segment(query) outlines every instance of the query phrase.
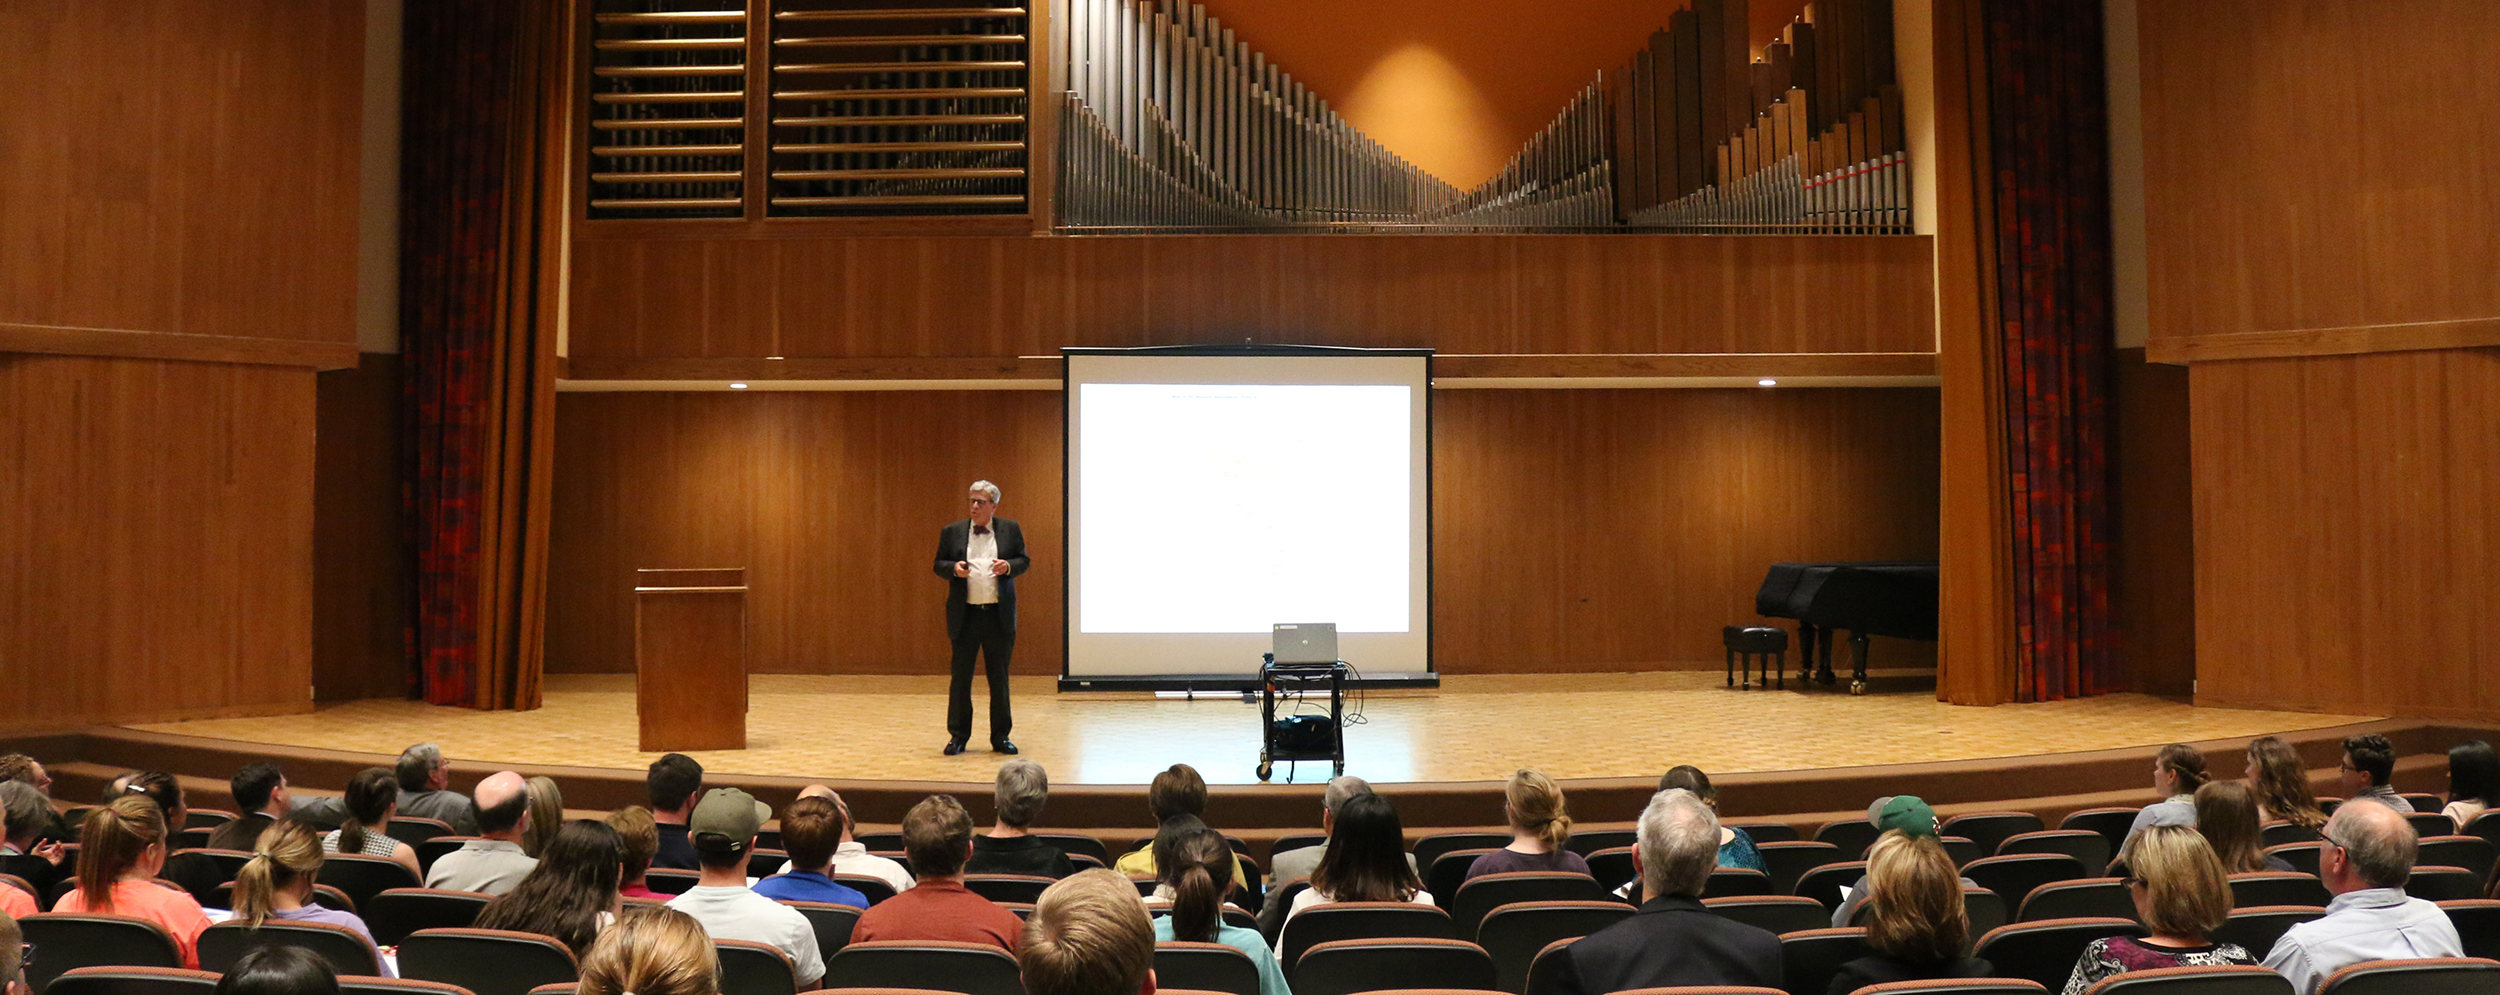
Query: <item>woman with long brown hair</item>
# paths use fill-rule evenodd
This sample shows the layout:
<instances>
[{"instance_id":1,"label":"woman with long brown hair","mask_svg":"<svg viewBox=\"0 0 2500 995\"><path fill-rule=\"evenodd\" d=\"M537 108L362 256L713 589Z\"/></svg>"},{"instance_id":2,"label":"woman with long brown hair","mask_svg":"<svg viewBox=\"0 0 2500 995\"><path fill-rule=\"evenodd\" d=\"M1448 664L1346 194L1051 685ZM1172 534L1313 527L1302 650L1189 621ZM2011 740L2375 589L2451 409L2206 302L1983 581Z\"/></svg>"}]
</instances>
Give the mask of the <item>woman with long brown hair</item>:
<instances>
[{"instance_id":1,"label":"woman with long brown hair","mask_svg":"<svg viewBox=\"0 0 2500 995\"><path fill-rule=\"evenodd\" d=\"M2196 829L2206 839L2228 874L2271 870L2293 870L2288 863L2264 853L2256 797L2246 785L2237 781L2214 781L2195 791Z\"/></svg>"},{"instance_id":2,"label":"woman with long brown hair","mask_svg":"<svg viewBox=\"0 0 2500 995\"><path fill-rule=\"evenodd\" d=\"M1222 916L1223 899L1229 884L1235 855L1221 834L1201 826L1158 835L1155 844L1159 890L1169 889L1169 915L1157 915L1153 921L1156 940L1222 943L1240 950L1258 967L1262 995L1292 995L1276 958L1258 930L1226 924Z\"/></svg>"},{"instance_id":3,"label":"woman with long brown hair","mask_svg":"<svg viewBox=\"0 0 2500 995\"><path fill-rule=\"evenodd\" d=\"M175 940L185 967L198 967L197 938L211 925L200 905L186 892L153 883L167 856L165 816L156 802L139 795L126 795L88 813L83 823L76 888L56 903L53 912L115 914L149 919L165 927Z\"/></svg>"},{"instance_id":4,"label":"woman with long brown hair","mask_svg":"<svg viewBox=\"0 0 2500 995\"><path fill-rule=\"evenodd\" d=\"M623 859L621 834L604 822L586 819L563 823L538 863L511 891L490 901L475 919L479 928L510 930L552 936L578 952L587 952L600 932L615 920L621 904L619 884Z\"/></svg>"},{"instance_id":5,"label":"woman with long brown hair","mask_svg":"<svg viewBox=\"0 0 2500 995\"><path fill-rule=\"evenodd\" d=\"M1572 822L1560 787L1547 775L1529 768L1515 771L1505 784L1504 816L1514 839L1503 848L1479 856L1469 867L1465 880L1493 873L1529 871L1590 873L1585 859L1565 848L1570 835Z\"/></svg>"},{"instance_id":6,"label":"woman with long brown hair","mask_svg":"<svg viewBox=\"0 0 2500 995\"><path fill-rule=\"evenodd\" d=\"M2305 765L2290 745L2279 737L2267 736L2252 741L2246 749L2247 761L2245 777L2258 802L2262 821L2282 821L2313 830L2322 829L2327 817L2316 801L2308 779Z\"/></svg>"},{"instance_id":7,"label":"woman with long brown hair","mask_svg":"<svg viewBox=\"0 0 2500 995\"><path fill-rule=\"evenodd\" d=\"M1310 886L1295 897L1287 918L1311 906L1331 902L1367 901L1433 903L1406 859L1401 822L1393 804L1383 796L1367 793L1347 800L1336 815L1327 850L1310 877Z\"/></svg>"},{"instance_id":8,"label":"woman with long brown hair","mask_svg":"<svg viewBox=\"0 0 2500 995\"><path fill-rule=\"evenodd\" d=\"M1876 953L1843 964L1827 989L1833 995L1847 995L1865 986L1890 982L1988 976L1993 969L1989 962L1964 955L1969 936L1969 922L1957 869L1935 837L1888 831L1869 849L1865 883L1867 940Z\"/></svg>"}]
</instances>

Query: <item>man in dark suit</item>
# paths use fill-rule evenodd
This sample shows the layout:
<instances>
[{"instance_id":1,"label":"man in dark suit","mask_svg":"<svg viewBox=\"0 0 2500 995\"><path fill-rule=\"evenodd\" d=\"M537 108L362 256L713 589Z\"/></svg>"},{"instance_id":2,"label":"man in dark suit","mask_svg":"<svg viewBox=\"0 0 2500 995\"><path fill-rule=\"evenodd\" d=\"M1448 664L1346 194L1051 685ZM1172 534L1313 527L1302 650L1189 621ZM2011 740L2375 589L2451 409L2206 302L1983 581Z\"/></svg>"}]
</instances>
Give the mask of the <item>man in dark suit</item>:
<instances>
[{"instance_id":1,"label":"man in dark suit","mask_svg":"<svg viewBox=\"0 0 2500 995\"><path fill-rule=\"evenodd\" d=\"M1716 863L1720 827L1710 809L1687 789L1672 789L1653 796L1638 825L1634 862L1640 873L1644 903L1634 915L1565 947L1555 990L1570 995L1593 995L1641 988L1712 985L1782 987L1783 963L1779 937L1768 931L1718 916L1697 899Z\"/></svg>"},{"instance_id":2,"label":"man in dark suit","mask_svg":"<svg viewBox=\"0 0 2500 995\"><path fill-rule=\"evenodd\" d=\"M291 804L283 772L274 763L259 761L242 767L230 780L231 795L241 816L216 828L209 836L206 844L208 848L252 852L260 834L289 812Z\"/></svg>"},{"instance_id":3,"label":"man in dark suit","mask_svg":"<svg viewBox=\"0 0 2500 995\"><path fill-rule=\"evenodd\" d=\"M990 743L996 752L1013 755L1019 751L1009 738L1012 721L1007 683L1016 625L1014 578L1030 568L1019 524L994 515L1002 493L997 486L983 479L969 487L971 517L941 529L933 570L950 583L946 608L947 630L952 646L952 676L947 724L950 738L943 752L949 756L961 753L972 729L971 679L975 655L983 659L990 696Z\"/></svg>"}]
</instances>

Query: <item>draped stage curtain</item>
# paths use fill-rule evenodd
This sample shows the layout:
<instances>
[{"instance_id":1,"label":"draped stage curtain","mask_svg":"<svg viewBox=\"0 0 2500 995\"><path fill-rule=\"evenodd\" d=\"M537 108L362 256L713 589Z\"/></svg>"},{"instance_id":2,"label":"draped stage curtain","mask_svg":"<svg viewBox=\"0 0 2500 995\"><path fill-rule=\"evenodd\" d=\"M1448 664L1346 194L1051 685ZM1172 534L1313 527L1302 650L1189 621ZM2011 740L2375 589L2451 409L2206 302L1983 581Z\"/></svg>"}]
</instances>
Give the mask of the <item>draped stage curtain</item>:
<instances>
[{"instance_id":1,"label":"draped stage curtain","mask_svg":"<svg viewBox=\"0 0 2500 995\"><path fill-rule=\"evenodd\" d=\"M415 576L410 643L412 695L432 703L488 709L532 709L541 705L559 268L565 206L564 159L568 130L570 46L567 6L559 0L431 0L407 5L404 25L401 304L408 466L406 505Z\"/></svg>"}]
</instances>

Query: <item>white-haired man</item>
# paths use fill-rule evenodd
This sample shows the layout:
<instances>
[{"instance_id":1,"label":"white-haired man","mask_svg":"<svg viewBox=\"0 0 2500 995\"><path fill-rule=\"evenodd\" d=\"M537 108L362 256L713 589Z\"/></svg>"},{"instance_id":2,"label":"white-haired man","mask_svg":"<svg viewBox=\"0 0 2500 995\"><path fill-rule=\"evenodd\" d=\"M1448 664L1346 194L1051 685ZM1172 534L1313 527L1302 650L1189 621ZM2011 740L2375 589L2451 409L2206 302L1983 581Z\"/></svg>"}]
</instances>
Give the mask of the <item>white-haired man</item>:
<instances>
[{"instance_id":1,"label":"white-haired man","mask_svg":"<svg viewBox=\"0 0 2500 995\"><path fill-rule=\"evenodd\" d=\"M1562 957L1555 990L1566 995L1594 995L1641 988L1714 985L1779 987L1784 979L1780 940L1771 932L1718 916L1702 905L1698 897L1716 863L1720 827L1714 814L1697 796L1681 788L1656 793L1640 817L1633 862L1640 875L1643 903L1633 916L1572 943Z\"/></svg>"},{"instance_id":2,"label":"white-haired man","mask_svg":"<svg viewBox=\"0 0 2500 995\"><path fill-rule=\"evenodd\" d=\"M2445 912L2430 901L2408 897L2403 890L2418 853L2418 840L2406 817L2386 805L2341 805L2323 829L2324 845L2319 855L2319 877L2334 896L2324 917L2293 926L2274 944L2263 965L2286 976L2300 995L2312 994L2338 969L2367 960L2464 957L2459 935Z\"/></svg>"},{"instance_id":3,"label":"white-haired man","mask_svg":"<svg viewBox=\"0 0 2500 995\"><path fill-rule=\"evenodd\" d=\"M961 754L972 730L971 679L976 656L983 661L989 692L989 740L994 752L1012 755L1019 751L1009 737L1012 728L1008 676L1016 629L1016 600L1014 580L1031 566L1019 524L995 515L1002 493L996 485L983 479L969 486L970 517L942 528L933 570L950 584L945 614L952 652L948 715L949 740L943 752L950 756Z\"/></svg>"}]
</instances>

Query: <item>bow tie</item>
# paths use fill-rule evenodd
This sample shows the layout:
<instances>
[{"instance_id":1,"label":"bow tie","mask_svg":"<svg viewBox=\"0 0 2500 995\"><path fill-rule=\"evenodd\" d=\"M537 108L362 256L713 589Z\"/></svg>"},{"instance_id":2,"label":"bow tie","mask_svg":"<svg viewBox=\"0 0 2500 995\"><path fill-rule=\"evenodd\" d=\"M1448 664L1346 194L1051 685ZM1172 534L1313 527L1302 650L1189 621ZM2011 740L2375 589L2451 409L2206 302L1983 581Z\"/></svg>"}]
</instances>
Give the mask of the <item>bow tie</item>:
<instances>
[{"instance_id":1,"label":"bow tie","mask_svg":"<svg viewBox=\"0 0 2500 995\"><path fill-rule=\"evenodd\" d=\"M985 526L974 526L971 532L975 535L988 535L991 531L989 527Z\"/></svg>"}]
</instances>

